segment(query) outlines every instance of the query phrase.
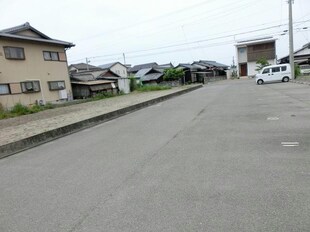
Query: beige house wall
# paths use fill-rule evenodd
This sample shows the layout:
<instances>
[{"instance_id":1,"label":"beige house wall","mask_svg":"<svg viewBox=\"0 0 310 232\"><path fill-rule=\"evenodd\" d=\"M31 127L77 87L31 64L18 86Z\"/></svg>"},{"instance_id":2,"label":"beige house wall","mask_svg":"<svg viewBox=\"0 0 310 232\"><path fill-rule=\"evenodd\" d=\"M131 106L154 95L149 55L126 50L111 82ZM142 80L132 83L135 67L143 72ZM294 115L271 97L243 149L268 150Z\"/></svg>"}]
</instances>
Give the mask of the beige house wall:
<instances>
[{"instance_id":1,"label":"beige house wall","mask_svg":"<svg viewBox=\"0 0 310 232\"><path fill-rule=\"evenodd\" d=\"M64 47L57 45L51 45L43 43L19 41L15 40L9 40L1 38L0 41L0 84L17 83L23 82L29 80L39 80L41 91L34 93L25 93L5 95L0 95L0 102L4 107L8 108L19 102L25 105L35 104L37 100L42 100L46 102L52 102L60 100L59 90L49 90L48 81L64 81L68 97L72 96L72 91L68 73L67 62L65 61L45 61L43 55L43 51L58 52L65 52ZM5 58L4 46L19 47L24 48L25 60L13 60Z\"/></svg>"}]
</instances>

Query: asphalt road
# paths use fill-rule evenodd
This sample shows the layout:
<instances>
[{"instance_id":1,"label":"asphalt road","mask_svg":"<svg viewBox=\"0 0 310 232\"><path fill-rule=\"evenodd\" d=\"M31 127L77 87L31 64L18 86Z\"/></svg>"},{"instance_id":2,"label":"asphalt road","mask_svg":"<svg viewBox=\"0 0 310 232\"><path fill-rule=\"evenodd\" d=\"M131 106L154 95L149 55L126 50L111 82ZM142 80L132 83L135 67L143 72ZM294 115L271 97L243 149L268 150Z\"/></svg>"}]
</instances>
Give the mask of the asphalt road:
<instances>
[{"instance_id":1,"label":"asphalt road","mask_svg":"<svg viewBox=\"0 0 310 232\"><path fill-rule=\"evenodd\" d=\"M100 231L167 231L171 232L196 231L310 231L310 86L287 83L280 83L257 86L253 80L235 80L214 83L190 93L127 115L106 123L54 141L10 157L0 160L0 231L42 232L47 231L93 232Z\"/></svg>"}]
</instances>

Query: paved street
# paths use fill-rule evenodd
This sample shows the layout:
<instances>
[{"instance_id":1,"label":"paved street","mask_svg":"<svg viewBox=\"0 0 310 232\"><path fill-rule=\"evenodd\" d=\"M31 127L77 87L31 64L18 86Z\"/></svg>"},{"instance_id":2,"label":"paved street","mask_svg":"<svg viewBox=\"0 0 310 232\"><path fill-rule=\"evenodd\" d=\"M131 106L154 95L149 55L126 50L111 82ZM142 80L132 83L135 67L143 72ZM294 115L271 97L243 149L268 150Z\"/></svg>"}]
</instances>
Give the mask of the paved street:
<instances>
[{"instance_id":1,"label":"paved street","mask_svg":"<svg viewBox=\"0 0 310 232\"><path fill-rule=\"evenodd\" d=\"M195 91L127 115L89 129L73 134L24 152L0 160L0 231L7 232L51 232L142 231L167 231L171 232L200 231L310 231L310 86L288 83L265 84L261 86L255 85L254 80L235 80L212 83Z\"/></svg>"}]
</instances>

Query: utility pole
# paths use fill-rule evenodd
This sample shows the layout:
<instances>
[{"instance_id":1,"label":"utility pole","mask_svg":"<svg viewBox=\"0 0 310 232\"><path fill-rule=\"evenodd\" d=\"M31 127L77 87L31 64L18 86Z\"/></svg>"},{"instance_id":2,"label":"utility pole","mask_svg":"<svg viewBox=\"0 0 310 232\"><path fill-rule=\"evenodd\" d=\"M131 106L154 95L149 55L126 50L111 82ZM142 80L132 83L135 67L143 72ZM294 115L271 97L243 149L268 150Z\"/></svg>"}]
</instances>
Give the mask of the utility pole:
<instances>
[{"instance_id":1,"label":"utility pole","mask_svg":"<svg viewBox=\"0 0 310 232\"><path fill-rule=\"evenodd\" d=\"M292 8L292 4L294 0L288 0L289 8L289 58L290 62L291 72L292 79L295 79L295 73L294 56L294 52L293 35L293 21Z\"/></svg>"},{"instance_id":2,"label":"utility pole","mask_svg":"<svg viewBox=\"0 0 310 232\"><path fill-rule=\"evenodd\" d=\"M126 60L125 53L123 53L124 65L126 64Z\"/></svg>"},{"instance_id":3,"label":"utility pole","mask_svg":"<svg viewBox=\"0 0 310 232\"><path fill-rule=\"evenodd\" d=\"M86 56L86 59L87 71L89 71L89 65L87 65L91 62L90 61Z\"/></svg>"}]
</instances>

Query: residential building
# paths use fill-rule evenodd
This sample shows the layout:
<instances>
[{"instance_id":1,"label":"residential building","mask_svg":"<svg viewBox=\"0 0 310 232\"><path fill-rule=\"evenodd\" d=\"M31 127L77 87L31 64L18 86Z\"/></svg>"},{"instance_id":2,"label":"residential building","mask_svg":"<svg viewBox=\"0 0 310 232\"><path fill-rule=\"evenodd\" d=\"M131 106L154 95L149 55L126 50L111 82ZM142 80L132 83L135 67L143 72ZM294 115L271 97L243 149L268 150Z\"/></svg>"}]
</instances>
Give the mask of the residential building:
<instances>
[{"instance_id":1,"label":"residential building","mask_svg":"<svg viewBox=\"0 0 310 232\"><path fill-rule=\"evenodd\" d=\"M103 70L100 67L94 66L87 63L79 63L77 64L71 64L68 69L69 69L70 74L71 73L75 73L89 71L98 71Z\"/></svg>"},{"instance_id":2,"label":"residential building","mask_svg":"<svg viewBox=\"0 0 310 232\"><path fill-rule=\"evenodd\" d=\"M153 68L158 66L159 65L155 62L151 63L149 63L136 65L129 69L128 72L130 74L136 74L139 70L144 69Z\"/></svg>"},{"instance_id":3,"label":"residential building","mask_svg":"<svg viewBox=\"0 0 310 232\"><path fill-rule=\"evenodd\" d=\"M72 92L68 72L66 50L74 46L72 43L53 39L44 34L33 27L27 22L27 23L14 27L6 29L0 31L0 102L3 107L9 108L18 103L25 105L30 105L38 103L41 104L63 100L68 100L72 99Z\"/></svg>"},{"instance_id":4,"label":"residential building","mask_svg":"<svg viewBox=\"0 0 310 232\"><path fill-rule=\"evenodd\" d=\"M114 62L112 63L111 63L106 64L102 65L97 66L101 68L104 70L110 70L115 73L121 77L125 78L128 77L127 68L126 66L119 62Z\"/></svg>"},{"instance_id":5,"label":"residential building","mask_svg":"<svg viewBox=\"0 0 310 232\"><path fill-rule=\"evenodd\" d=\"M307 43L299 49L294 52L294 62L297 64L301 65L305 65L310 64L310 43ZM289 63L289 55L288 55L284 57L279 59L279 63L281 64L285 63Z\"/></svg>"},{"instance_id":6,"label":"residential building","mask_svg":"<svg viewBox=\"0 0 310 232\"><path fill-rule=\"evenodd\" d=\"M138 71L135 75L136 78L144 84L157 84L163 81L163 76L164 76L163 72L160 71L153 68L145 68L147 69L142 69Z\"/></svg>"},{"instance_id":7,"label":"residential building","mask_svg":"<svg viewBox=\"0 0 310 232\"><path fill-rule=\"evenodd\" d=\"M276 39L269 37L265 37L267 38L262 38L254 40L240 41L236 44L237 62L237 67L239 76L253 76L258 73L256 70L257 66L256 62L261 58L265 58L271 64L276 64Z\"/></svg>"},{"instance_id":8,"label":"residential building","mask_svg":"<svg viewBox=\"0 0 310 232\"><path fill-rule=\"evenodd\" d=\"M103 70L99 71L88 71L73 73L70 74L71 84L72 85L73 97L76 99L82 98L86 98L94 96L97 94L105 92L116 93L118 92L118 86L117 81L119 77L118 75L108 70Z\"/></svg>"},{"instance_id":9,"label":"residential building","mask_svg":"<svg viewBox=\"0 0 310 232\"><path fill-rule=\"evenodd\" d=\"M199 61L195 61L191 64L193 65L205 67L208 71L212 71L214 77L217 76L222 76L226 75L226 71L229 67L230 66L220 63L219 63L215 61L205 60L201 60Z\"/></svg>"}]
</instances>

